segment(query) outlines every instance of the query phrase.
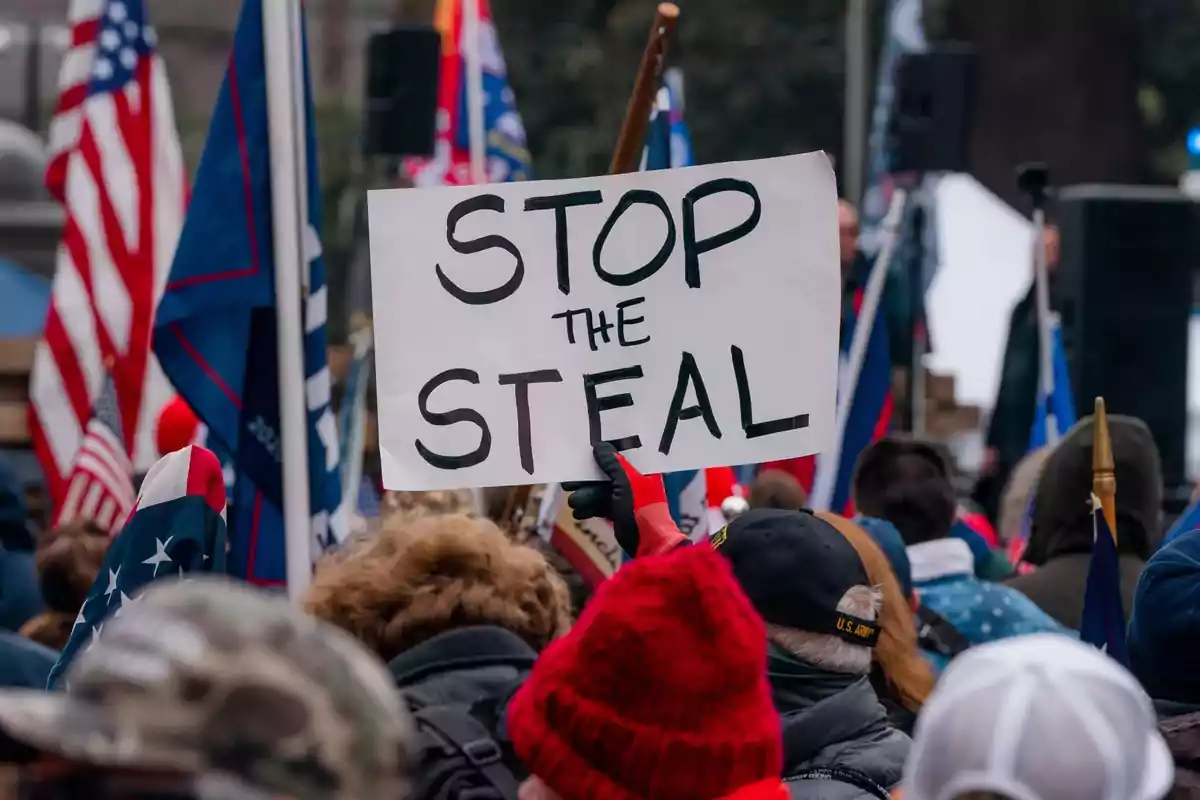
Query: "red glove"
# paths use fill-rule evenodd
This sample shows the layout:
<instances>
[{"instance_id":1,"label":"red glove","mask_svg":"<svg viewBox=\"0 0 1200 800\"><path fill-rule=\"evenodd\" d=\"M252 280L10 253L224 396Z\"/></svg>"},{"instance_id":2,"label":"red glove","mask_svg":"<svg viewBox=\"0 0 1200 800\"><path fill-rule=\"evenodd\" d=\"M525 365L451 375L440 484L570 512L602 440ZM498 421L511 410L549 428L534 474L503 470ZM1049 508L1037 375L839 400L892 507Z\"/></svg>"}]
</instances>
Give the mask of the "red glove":
<instances>
[{"instance_id":1,"label":"red glove","mask_svg":"<svg viewBox=\"0 0 1200 800\"><path fill-rule=\"evenodd\" d=\"M661 554L687 541L671 516L661 475L642 475L608 442L598 442L592 448L598 466L605 472L610 481L564 483L563 488L571 492L567 502L576 520L600 517L612 521L617 541L624 551L637 557Z\"/></svg>"}]
</instances>

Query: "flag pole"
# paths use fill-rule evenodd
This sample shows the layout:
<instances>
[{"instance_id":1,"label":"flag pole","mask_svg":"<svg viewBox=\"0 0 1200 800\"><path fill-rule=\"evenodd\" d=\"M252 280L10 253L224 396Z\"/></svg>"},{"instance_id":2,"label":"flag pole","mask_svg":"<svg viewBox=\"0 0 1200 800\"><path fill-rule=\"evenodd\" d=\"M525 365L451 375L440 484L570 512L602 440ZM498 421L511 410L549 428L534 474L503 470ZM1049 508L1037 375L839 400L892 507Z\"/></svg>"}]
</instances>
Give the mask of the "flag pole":
<instances>
[{"instance_id":1,"label":"flag pole","mask_svg":"<svg viewBox=\"0 0 1200 800\"><path fill-rule=\"evenodd\" d=\"M483 90L483 77L481 45L480 0L462 0L463 24L463 42L465 51L467 107L471 179L473 184L487 184L486 157L485 110Z\"/></svg>"},{"instance_id":2,"label":"flag pole","mask_svg":"<svg viewBox=\"0 0 1200 800\"><path fill-rule=\"evenodd\" d=\"M1115 513L1116 480L1115 468L1104 398L1096 396L1094 410L1093 456L1093 491L1099 498L1105 518L1115 542L1118 536Z\"/></svg>"},{"instance_id":3,"label":"flag pole","mask_svg":"<svg viewBox=\"0 0 1200 800\"><path fill-rule=\"evenodd\" d=\"M610 174L622 174L635 171L640 160L652 106L661 78L667 49L680 13L679 6L670 2L663 2L658 5L645 50L642 58L610 165Z\"/></svg>"},{"instance_id":4,"label":"flag pole","mask_svg":"<svg viewBox=\"0 0 1200 800\"><path fill-rule=\"evenodd\" d=\"M269 131L280 404L280 454L283 479L283 513L286 549L286 572L289 596L297 602L311 581L312 558L311 543L312 538L308 478L307 424L304 385L302 299L303 245L307 214L303 207L307 176L304 172L303 114L302 65L299 0L268 0L262 3Z\"/></svg>"}]
</instances>

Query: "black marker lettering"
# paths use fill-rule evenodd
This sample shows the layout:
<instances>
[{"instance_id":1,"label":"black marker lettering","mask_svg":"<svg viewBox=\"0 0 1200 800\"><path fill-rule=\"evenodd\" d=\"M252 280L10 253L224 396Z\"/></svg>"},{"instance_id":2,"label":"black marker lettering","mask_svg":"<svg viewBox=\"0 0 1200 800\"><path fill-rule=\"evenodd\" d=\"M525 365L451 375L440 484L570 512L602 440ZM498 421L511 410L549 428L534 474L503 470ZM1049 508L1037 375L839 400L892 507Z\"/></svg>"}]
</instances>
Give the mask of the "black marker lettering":
<instances>
[{"instance_id":1,"label":"black marker lettering","mask_svg":"<svg viewBox=\"0 0 1200 800\"><path fill-rule=\"evenodd\" d=\"M650 341L649 335L637 340L626 340L625 335L625 325L631 326L636 325L644 321L644 317L625 317L625 309L645 301L644 296L627 300L617 303L617 333L620 346L625 347L631 347L643 344Z\"/></svg>"},{"instance_id":2,"label":"black marker lettering","mask_svg":"<svg viewBox=\"0 0 1200 800\"><path fill-rule=\"evenodd\" d=\"M597 312L594 325L592 315L589 310L588 319L588 330L590 348L593 352L598 350L597 339L597 333L606 345L611 342L609 332L614 326L607 321L605 311L602 309Z\"/></svg>"},{"instance_id":3,"label":"black marker lettering","mask_svg":"<svg viewBox=\"0 0 1200 800\"><path fill-rule=\"evenodd\" d=\"M700 288L699 256L744 237L754 230L761 218L761 201L755 187L747 181L729 178L720 178L701 184L687 193L683 200L683 235L686 284L692 288ZM695 204L703 198L725 191L735 191L746 195L752 199L753 207L750 216L740 224L723 232L697 241L695 227Z\"/></svg>"},{"instance_id":4,"label":"black marker lettering","mask_svg":"<svg viewBox=\"0 0 1200 800\"><path fill-rule=\"evenodd\" d=\"M479 374L469 369L458 368L447 370L431 378L418 392L418 405L421 416L431 425L448 426L462 422L469 422L479 426L481 433L479 446L472 452L459 456L446 456L431 451L418 439L415 443L416 449L425 461L435 468L446 470L455 470L475 466L486 460L490 453L492 436L485 418L477 410L460 408L447 412L433 412L428 410L428 401L432 392L445 383L460 380L479 385Z\"/></svg>"},{"instance_id":5,"label":"black marker lettering","mask_svg":"<svg viewBox=\"0 0 1200 800\"><path fill-rule=\"evenodd\" d=\"M679 421L702 417L711 435L718 440L722 435L715 417L704 382L693 355L685 351L682 355L675 392L670 407L658 450L665 455L669 454L677 426ZM695 385L696 404L683 408L686 397L689 382Z\"/></svg>"},{"instance_id":6,"label":"black marker lettering","mask_svg":"<svg viewBox=\"0 0 1200 800\"><path fill-rule=\"evenodd\" d=\"M566 319L567 335L569 344L575 344L576 341L574 333L573 320L576 315L586 315L590 326L590 309L574 309L551 315L551 319Z\"/></svg>"},{"instance_id":7,"label":"black marker lettering","mask_svg":"<svg viewBox=\"0 0 1200 800\"><path fill-rule=\"evenodd\" d=\"M640 365L585 375L583 377L591 441L596 442L603 440L600 415L602 411L634 406L634 401L630 394L626 393L598 397L596 387L604 384L621 380L638 379L643 378L643 371ZM617 451L623 451L641 447L640 436L634 435L609 441Z\"/></svg>"},{"instance_id":8,"label":"black marker lettering","mask_svg":"<svg viewBox=\"0 0 1200 800\"><path fill-rule=\"evenodd\" d=\"M788 431L806 428L809 424L809 415L805 414L758 423L753 422L752 400L742 350L734 344L731 351L736 383L739 397L741 423L747 438L751 439Z\"/></svg>"},{"instance_id":9,"label":"black marker lettering","mask_svg":"<svg viewBox=\"0 0 1200 800\"><path fill-rule=\"evenodd\" d=\"M512 277L504 284L494 289L478 292L463 289L451 281L440 265L436 265L436 273L443 288L459 301L469 305L485 305L499 302L509 297L519 288L524 276L524 266L522 257L517 247L504 237L494 234L463 242L454 237L457 225L467 214L481 210L504 212L504 200L496 195L486 194L464 200L453 207L447 217L447 241L452 249L461 254L473 254L496 248L503 250L515 258L516 264Z\"/></svg>"},{"instance_id":10,"label":"black marker lettering","mask_svg":"<svg viewBox=\"0 0 1200 800\"><path fill-rule=\"evenodd\" d=\"M532 475L534 471L534 460L532 452L529 395L529 385L537 383L558 383L563 381L558 370L551 369L511 374L501 374L498 379L500 385L513 385L515 389L515 399L517 414L518 440L521 466L527 473Z\"/></svg>"},{"instance_id":11,"label":"black marker lettering","mask_svg":"<svg viewBox=\"0 0 1200 800\"><path fill-rule=\"evenodd\" d=\"M564 295L569 295L570 289L569 258L567 240L567 208L586 205L601 204L603 195L597 190L548 196L528 198L525 203L525 211L553 210L555 215L555 240L557 260L557 277L559 290Z\"/></svg>"},{"instance_id":12,"label":"black marker lettering","mask_svg":"<svg viewBox=\"0 0 1200 800\"><path fill-rule=\"evenodd\" d=\"M652 276L665 264L674 248L676 240L676 230L674 221L667 203L657 193L647 190L635 189L625 193L603 226L595 242L593 250L593 263L595 271L600 278L611 285L626 287L634 285ZM631 207L638 203L652 205L660 210L667 222L667 235L663 245L655 256L645 265L629 273L621 274L608 272L601 265L601 255L607 239L619 218Z\"/></svg>"}]
</instances>

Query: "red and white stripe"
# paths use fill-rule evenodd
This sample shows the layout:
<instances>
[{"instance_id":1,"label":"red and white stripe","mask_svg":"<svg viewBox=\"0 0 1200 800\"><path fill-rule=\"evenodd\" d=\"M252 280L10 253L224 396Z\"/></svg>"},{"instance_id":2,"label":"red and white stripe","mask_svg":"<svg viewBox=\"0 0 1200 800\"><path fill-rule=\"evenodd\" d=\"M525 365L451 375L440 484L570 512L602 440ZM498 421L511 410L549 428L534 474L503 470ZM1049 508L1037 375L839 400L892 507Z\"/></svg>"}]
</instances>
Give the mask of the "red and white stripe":
<instances>
[{"instance_id":1,"label":"red and white stripe","mask_svg":"<svg viewBox=\"0 0 1200 800\"><path fill-rule=\"evenodd\" d=\"M140 60L133 80L114 93L89 93L100 15L107 5L101 0L73 0L70 11L73 44L60 69L59 102L50 132L51 156L46 181L67 211L45 331L36 351L30 390L30 431L54 504L64 503L73 465L85 443L94 402L101 389L106 368L112 373L120 414L124 456L153 452L153 424L159 406L170 394L149 348L154 312L169 272L183 220L186 201L186 178L165 70L159 55Z\"/></svg>"},{"instance_id":2,"label":"red and white stripe","mask_svg":"<svg viewBox=\"0 0 1200 800\"><path fill-rule=\"evenodd\" d=\"M54 519L54 524L58 525L77 519L90 519L114 535L133 509L136 498L132 484L133 467L122 442L107 425L98 419L92 419L87 427L87 432L67 484L66 495Z\"/></svg>"}]
</instances>

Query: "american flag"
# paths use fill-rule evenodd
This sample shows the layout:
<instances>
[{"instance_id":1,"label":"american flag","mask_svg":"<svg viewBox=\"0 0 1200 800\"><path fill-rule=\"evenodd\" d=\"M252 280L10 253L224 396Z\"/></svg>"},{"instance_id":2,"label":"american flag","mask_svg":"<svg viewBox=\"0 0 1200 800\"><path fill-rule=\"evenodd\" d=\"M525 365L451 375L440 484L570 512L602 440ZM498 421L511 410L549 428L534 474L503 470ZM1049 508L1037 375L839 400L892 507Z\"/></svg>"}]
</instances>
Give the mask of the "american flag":
<instances>
[{"instance_id":1,"label":"american flag","mask_svg":"<svg viewBox=\"0 0 1200 800\"><path fill-rule=\"evenodd\" d=\"M66 500L74 463L89 439L94 405L111 375L121 449L128 459L158 410L143 408L148 382L156 387L162 378L151 358L149 340L156 303L164 285L183 220L186 197L186 179L164 67L155 50L155 36L140 0L72 0L69 15L72 43L61 68L58 106L51 124L47 184L66 209L66 222L58 252L51 304L42 340L36 349L30 389L30 432L56 508Z\"/></svg>"},{"instance_id":2,"label":"american flag","mask_svg":"<svg viewBox=\"0 0 1200 800\"><path fill-rule=\"evenodd\" d=\"M133 485L133 466L125 450L113 382L107 379L104 390L96 401L92 419L88 423L84 440L67 483L66 497L55 513L54 524L59 525L79 518L89 519L114 534L124 523L134 505L136 498Z\"/></svg>"},{"instance_id":3,"label":"american flag","mask_svg":"<svg viewBox=\"0 0 1200 800\"><path fill-rule=\"evenodd\" d=\"M74 656L101 636L105 619L120 614L122 608L139 601L139 595L151 581L185 578L189 573L226 573L227 531L225 517L225 489L219 461L210 450L193 445L164 456L145 476L134 512L110 546L97 577L80 610L67 643L50 674L47 686L53 689Z\"/></svg>"},{"instance_id":4,"label":"american flag","mask_svg":"<svg viewBox=\"0 0 1200 800\"><path fill-rule=\"evenodd\" d=\"M1116 537L1105 516L1101 502L1093 493L1091 499L1094 532L1092 552L1085 587L1085 594L1080 627L1080 639L1100 649L1126 667L1129 663L1126 642L1126 624L1121 589L1121 572Z\"/></svg>"}]
</instances>

